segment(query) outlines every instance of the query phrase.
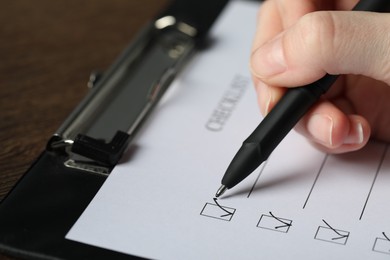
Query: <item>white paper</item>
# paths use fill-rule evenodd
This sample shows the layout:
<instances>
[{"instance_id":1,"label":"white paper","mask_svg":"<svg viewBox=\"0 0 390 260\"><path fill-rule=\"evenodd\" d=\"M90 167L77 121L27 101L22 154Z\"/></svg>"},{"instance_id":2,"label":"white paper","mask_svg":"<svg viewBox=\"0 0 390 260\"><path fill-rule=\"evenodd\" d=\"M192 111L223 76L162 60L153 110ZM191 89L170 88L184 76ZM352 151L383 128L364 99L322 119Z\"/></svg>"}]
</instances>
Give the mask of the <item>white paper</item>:
<instances>
[{"instance_id":1,"label":"white paper","mask_svg":"<svg viewBox=\"0 0 390 260\"><path fill-rule=\"evenodd\" d=\"M326 155L314 149L300 136L292 131L260 168L216 202L224 208L218 207L213 199L224 171L242 142L261 120L248 69L251 42L255 29L258 4L251 2L232 2L220 18L211 33L214 42L211 48L198 54L178 80L174 84L157 108L121 164L116 167L91 203L67 235L69 239L133 255L156 259L375 259L388 259L390 255L390 204L388 200L390 193L390 155L385 144L371 142L363 151L339 156Z\"/></svg>"}]
</instances>

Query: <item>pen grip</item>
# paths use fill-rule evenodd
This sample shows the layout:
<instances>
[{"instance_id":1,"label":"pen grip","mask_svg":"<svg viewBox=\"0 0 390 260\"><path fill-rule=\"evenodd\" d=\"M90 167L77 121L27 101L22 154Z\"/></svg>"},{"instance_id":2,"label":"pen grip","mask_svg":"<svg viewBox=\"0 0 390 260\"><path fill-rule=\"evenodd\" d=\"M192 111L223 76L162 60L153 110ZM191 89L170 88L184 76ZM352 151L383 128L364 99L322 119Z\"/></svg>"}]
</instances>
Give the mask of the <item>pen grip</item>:
<instances>
[{"instance_id":1,"label":"pen grip","mask_svg":"<svg viewBox=\"0 0 390 260\"><path fill-rule=\"evenodd\" d=\"M303 116L319 99L330 87L334 83L338 76L336 75L327 75L315 82L308 85L289 89L275 106L263 120L250 136L243 143L259 143L261 152L265 159L267 158L280 142L290 131Z\"/></svg>"}]
</instances>

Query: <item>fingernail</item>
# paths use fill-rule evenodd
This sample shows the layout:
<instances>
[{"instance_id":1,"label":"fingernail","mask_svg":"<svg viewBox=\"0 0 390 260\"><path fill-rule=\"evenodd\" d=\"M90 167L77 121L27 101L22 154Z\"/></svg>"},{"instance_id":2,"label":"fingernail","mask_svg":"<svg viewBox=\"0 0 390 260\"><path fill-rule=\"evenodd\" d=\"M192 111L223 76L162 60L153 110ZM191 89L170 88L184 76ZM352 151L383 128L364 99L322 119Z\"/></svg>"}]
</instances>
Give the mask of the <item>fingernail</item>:
<instances>
[{"instance_id":1,"label":"fingernail","mask_svg":"<svg viewBox=\"0 0 390 260\"><path fill-rule=\"evenodd\" d=\"M359 144L363 143L364 139L363 130L362 124L360 122L356 122L352 128L350 130L349 134L345 140L344 143L347 144Z\"/></svg>"},{"instance_id":2,"label":"fingernail","mask_svg":"<svg viewBox=\"0 0 390 260\"><path fill-rule=\"evenodd\" d=\"M314 114L316 115L311 116L308 121L307 124L307 129L308 131L315 141L327 146L332 146L333 144L332 138L333 126L333 121L331 117L324 115L318 114Z\"/></svg>"},{"instance_id":3,"label":"fingernail","mask_svg":"<svg viewBox=\"0 0 390 260\"><path fill-rule=\"evenodd\" d=\"M272 100L272 93L267 87L266 96L267 94L266 98L267 98L265 109L265 115L269 113L270 109L270 107Z\"/></svg>"},{"instance_id":4,"label":"fingernail","mask_svg":"<svg viewBox=\"0 0 390 260\"><path fill-rule=\"evenodd\" d=\"M281 34L274 39L260 47L252 54L251 61L251 69L254 75L260 78L270 77L283 72L287 69L282 46L282 39Z\"/></svg>"},{"instance_id":5,"label":"fingernail","mask_svg":"<svg viewBox=\"0 0 390 260\"><path fill-rule=\"evenodd\" d=\"M264 116L269 113L271 103L272 101L272 92L266 84L260 81L259 83L258 81L257 87L259 94L260 106L262 111L261 111Z\"/></svg>"}]
</instances>

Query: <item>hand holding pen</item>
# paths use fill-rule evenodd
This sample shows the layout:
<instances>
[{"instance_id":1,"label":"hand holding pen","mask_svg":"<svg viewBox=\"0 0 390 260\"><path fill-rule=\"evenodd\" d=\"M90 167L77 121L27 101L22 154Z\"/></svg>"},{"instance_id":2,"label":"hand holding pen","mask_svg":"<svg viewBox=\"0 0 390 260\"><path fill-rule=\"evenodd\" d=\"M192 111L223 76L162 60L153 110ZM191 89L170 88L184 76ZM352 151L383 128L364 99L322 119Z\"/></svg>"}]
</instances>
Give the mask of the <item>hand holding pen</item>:
<instances>
[{"instance_id":1,"label":"hand holding pen","mask_svg":"<svg viewBox=\"0 0 390 260\"><path fill-rule=\"evenodd\" d=\"M244 179L265 161L290 130L298 124L296 128L322 150L332 153L339 153L357 150L363 147L371 136L381 140L390 141L390 115L390 85L390 14L372 13L389 11L389 0L334 1L316 0L285 1L281 0L269 0L263 4L258 22L259 24L254 43L251 65L252 72L258 94L261 109L266 116L255 130L244 142L227 169L216 195L218 197ZM354 11L330 11L314 12L320 10L328 10L335 8ZM356 75L338 77L340 75Z\"/></svg>"},{"instance_id":2,"label":"hand holding pen","mask_svg":"<svg viewBox=\"0 0 390 260\"><path fill-rule=\"evenodd\" d=\"M299 122L296 129L321 149L330 153L340 153L361 149L371 137L390 142L390 14L367 12L349 12L358 1L344 0L289 1L277 0L268 0L263 4L259 16L258 27L253 46L253 54L251 58L252 71L262 113L267 114L286 90L277 86L289 87L307 85L327 74L344 74L323 97ZM330 10L338 8L338 11L314 12L320 10Z\"/></svg>"}]
</instances>

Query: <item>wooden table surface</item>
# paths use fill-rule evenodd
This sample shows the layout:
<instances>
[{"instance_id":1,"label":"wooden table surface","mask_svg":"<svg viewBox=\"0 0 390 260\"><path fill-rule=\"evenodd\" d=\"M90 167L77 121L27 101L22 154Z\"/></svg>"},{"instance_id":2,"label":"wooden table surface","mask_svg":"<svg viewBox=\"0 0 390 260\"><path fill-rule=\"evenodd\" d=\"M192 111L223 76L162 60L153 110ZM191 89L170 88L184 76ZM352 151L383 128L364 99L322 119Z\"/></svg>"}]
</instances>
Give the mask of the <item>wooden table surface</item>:
<instances>
[{"instance_id":1,"label":"wooden table surface","mask_svg":"<svg viewBox=\"0 0 390 260\"><path fill-rule=\"evenodd\" d=\"M122 51L141 27L166 5L167 0L95 0L91 1L81 0L13 0L3 2L0 11L0 172L0 200L2 200L44 148L48 140L88 91L86 84L90 73L95 70L104 71ZM9 259L3 255L0 259Z\"/></svg>"}]
</instances>

